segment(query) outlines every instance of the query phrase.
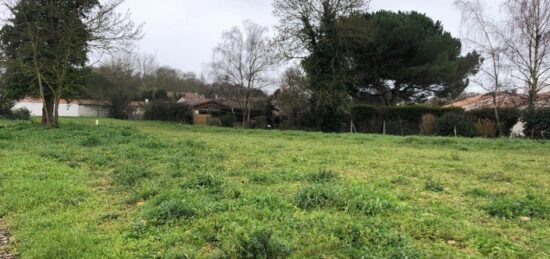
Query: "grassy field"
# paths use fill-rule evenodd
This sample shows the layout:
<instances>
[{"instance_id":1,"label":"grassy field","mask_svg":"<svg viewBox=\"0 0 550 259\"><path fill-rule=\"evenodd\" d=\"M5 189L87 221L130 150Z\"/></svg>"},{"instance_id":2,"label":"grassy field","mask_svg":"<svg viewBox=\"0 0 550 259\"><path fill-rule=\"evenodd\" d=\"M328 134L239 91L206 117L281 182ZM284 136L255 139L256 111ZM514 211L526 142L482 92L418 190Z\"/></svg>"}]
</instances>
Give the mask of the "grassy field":
<instances>
[{"instance_id":1,"label":"grassy field","mask_svg":"<svg viewBox=\"0 0 550 259\"><path fill-rule=\"evenodd\" d=\"M95 128L93 119L64 120L61 129L44 130L36 124L0 121L0 214L15 239L10 249L21 258L241 258L245 257L388 258L520 257L527 258L550 258L550 143L521 140L497 140L349 135L194 127L168 123L103 120L101 126Z\"/></svg>"}]
</instances>

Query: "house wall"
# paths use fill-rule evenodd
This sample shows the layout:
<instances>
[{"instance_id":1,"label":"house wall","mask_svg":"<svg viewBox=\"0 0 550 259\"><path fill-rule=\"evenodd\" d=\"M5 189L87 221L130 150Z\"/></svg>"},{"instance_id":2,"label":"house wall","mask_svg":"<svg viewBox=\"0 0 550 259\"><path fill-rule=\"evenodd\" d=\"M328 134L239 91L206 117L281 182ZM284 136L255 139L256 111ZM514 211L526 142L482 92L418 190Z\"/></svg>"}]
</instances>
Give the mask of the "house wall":
<instances>
[{"instance_id":1,"label":"house wall","mask_svg":"<svg viewBox=\"0 0 550 259\"><path fill-rule=\"evenodd\" d=\"M98 109L99 111L99 117L107 117L108 115L108 109L105 107L100 106L84 105L80 104L78 108L79 116L80 117L97 117L98 115Z\"/></svg>"},{"instance_id":2,"label":"house wall","mask_svg":"<svg viewBox=\"0 0 550 259\"><path fill-rule=\"evenodd\" d=\"M79 105L77 104L60 104L59 107L59 116L62 117L78 117L79 115Z\"/></svg>"},{"instance_id":3,"label":"house wall","mask_svg":"<svg viewBox=\"0 0 550 259\"><path fill-rule=\"evenodd\" d=\"M17 102L12 109L12 110L16 110L20 109L25 108L31 112L31 116L41 116L42 114L42 107L43 107L42 103L35 103Z\"/></svg>"},{"instance_id":4,"label":"house wall","mask_svg":"<svg viewBox=\"0 0 550 259\"><path fill-rule=\"evenodd\" d=\"M32 116L41 116L42 114L42 110L43 106L42 103L32 102L18 102L14 105L13 110L24 108L28 109L31 113ZM78 117L79 115L79 105L77 104L60 104L59 107L59 116L64 117Z\"/></svg>"}]
</instances>

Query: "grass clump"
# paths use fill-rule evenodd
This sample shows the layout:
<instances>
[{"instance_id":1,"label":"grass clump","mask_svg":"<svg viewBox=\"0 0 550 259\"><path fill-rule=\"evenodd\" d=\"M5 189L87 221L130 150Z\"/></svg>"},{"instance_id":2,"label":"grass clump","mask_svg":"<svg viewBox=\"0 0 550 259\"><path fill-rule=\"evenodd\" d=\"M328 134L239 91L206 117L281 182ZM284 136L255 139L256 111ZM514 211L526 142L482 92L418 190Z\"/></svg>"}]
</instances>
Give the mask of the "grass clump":
<instances>
[{"instance_id":1,"label":"grass clump","mask_svg":"<svg viewBox=\"0 0 550 259\"><path fill-rule=\"evenodd\" d=\"M123 186L134 186L143 179L151 176L151 172L145 168L141 166L137 165L126 165L114 171L112 177L114 183Z\"/></svg>"},{"instance_id":2,"label":"grass clump","mask_svg":"<svg viewBox=\"0 0 550 259\"><path fill-rule=\"evenodd\" d=\"M385 212L394 210L398 207L397 200L386 193L380 191L372 190L363 186L357 185L350 188L346 195L345 199L346 203L346 207L350 210L358 212L366 215L371 216L377 215Z\"/></svg>"},{"instance_id":3,"label":"grass clump","mask_svg":"<svg viewBox=\"0 0 550 259\"><path fill-rule=\"evenodd\" d=\"M425 189L432 192L444 192L445 188L442 183L432 180L428 180L425 185Z\"/></svg>"},{"instance_id":4,"label":"grass clump","mask_svg":"<svg viewBox=\"0 0 550 259\"><path fill-rule=\"evenodd\" d=\"M218 179L211 175L207 174L203 174L199 175L193 180L192 185L197 188L207 188L211 189L216 188L221 186L222 184L221 180Z\"/></svg>"},{"instance_id":5,"label":"grass clump","mask_svg":"<svg viewBox=\"0 0 550 259\"><path fill-rule=\"evenodd\" d=\"M225 257L232 258L260 258L264 259L271 258L285 258L292 254L292 248L274 236L273 231L267 228L257 228L259 229L247 230L240 230L227 240L225 246Z\"/></svg>"},{"instance_id":6,"label":"grass clump","mask_svg":"<svg viewBox=\"0 0 550 259\"><path fill-rule=\"evenodd\" d=\"M482 188L475 188L465 193L467 195L468 195L476 197L488 198L493 196L494 195L490 192Z\"/></svg>"},{"instance_id":7,"label":"grass clump","mask_svg":"<svg viewBox=\"0 0 550 259\"><path fill-rule=\"evenodd\" d=\"M336 207L343 202L340 201L341 197L342 190L340 186L328 185L312 185L306 187L302 189L295 195L294 200L294 204L299 208L306 210L324 208Z\"/></svg>"},{"instance_id":8,"label":"grass clump","mask_svg":"<svg viewBox=\"0 0 550 259\"><path fill-rule=\"evenodd\" d=\"M334 182L340 179L340 175L338 173L328 170L320 170L320 171L314 174L309 175L307 178L309 182L316 183L321 183Z\"/></svg>"},{"instance_id":9,"label":"grass clump","mask_svg":"<svg viewBox=\"0 0 550 259\"><path fill-rule=\"evenodd\" d=\"M396 200L385 193L379 191L375 191L363 185L355 185L344 188L339 185L322 184L320 185L312 185L304 188L297 193L294 198L294 204L298 207L305 210L333 208L342 211L348 211L373 216L396 208L397 204Z\"/></svg>"},{"instance_id":10,"label":"grass clump","mask_svg":"<svg viewBox=\"0 0 550 259\"><path fill-rule=\"evenodd\" d=\"M153 202L145 209L144 213L144 217L150 222L156 225L161 225L173 221L184 218L192 218L197 214L195 208L187 201L179 197L170 198L170 196L165 196L158 199Z\"/></svg>"},{"instance_id":11,"label":"grass clump","mask_svg":"<svg viewBox=\"0 0 550 259\"><path fill-rule=\"evenodd\" d=\"M541 219L548 219L550 215L550 203L532 195L528 195L527 197L523 198L504 197L498 198L493 201L486 206L485 205L485 210L490 216L497 217L507 219L512 219L520 217L527 217Z\"/></svg>"},{"instance_id":12,"label":"grass clump","mask_svg":"<svg viewBox=\"0 0 550 259\"><path fill-rule=\"evenodd\" d=\"M84 147L94 147L100 145L101 141L98 136L92 135L93 136L88 136L83 140L81 141L81 145Z\"/></svg>"}]
</instances>

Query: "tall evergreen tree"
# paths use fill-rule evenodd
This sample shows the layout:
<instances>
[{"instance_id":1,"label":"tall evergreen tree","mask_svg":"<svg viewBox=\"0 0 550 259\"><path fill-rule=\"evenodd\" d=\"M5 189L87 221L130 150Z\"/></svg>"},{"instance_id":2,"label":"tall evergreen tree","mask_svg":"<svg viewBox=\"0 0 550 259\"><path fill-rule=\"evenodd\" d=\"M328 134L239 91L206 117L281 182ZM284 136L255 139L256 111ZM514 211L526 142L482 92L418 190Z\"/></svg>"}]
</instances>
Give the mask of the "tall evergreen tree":
<instances>
[{"instance_id":1,"label":"tall evergreen tree","mask_svg":"<svg viewBox=\"0 0 550 259\"><path fill-rule=\"evenodd\" d=\"M351 60L350 73L353 78L351 92L356 98L366 98L374 96L381 98L386 105L395 105L400 102L418 102L432 96L453 98L461 94L468 85L468 76L477 73L481 59L478 54L474 52L462 56L462 46L460 41L444 30L441 22L435 22L425 15L415 12L402 12L380 11L375 13L360 14L344 19L343 23L349 22L373 29L374 36L362 40L355 35L351 35L347 40L351 45L349 60Z\"/></svg>"}]
</instances>

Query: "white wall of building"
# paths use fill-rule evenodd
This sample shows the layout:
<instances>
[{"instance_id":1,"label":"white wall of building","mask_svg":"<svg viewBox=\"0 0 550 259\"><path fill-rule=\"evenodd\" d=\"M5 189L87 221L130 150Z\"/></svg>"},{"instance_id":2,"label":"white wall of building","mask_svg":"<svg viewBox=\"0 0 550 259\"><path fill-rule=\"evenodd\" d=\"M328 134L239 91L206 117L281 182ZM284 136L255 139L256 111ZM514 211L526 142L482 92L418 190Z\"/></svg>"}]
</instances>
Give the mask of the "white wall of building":
<instances>
[{"instance_id":1,"label":"white wall of building","mask_svg":"<svg viewBox=\"0 0 550 259\"><path fill-rule=\"evenodd\" d=\"M12 110L16 110L20 109L25 108L31 112L31 116L41 116L42 114L42 109L43 105L41 103L21 102L17 102L12 109Z\"/></svg>"},{"instance_id":2,"label":"white wall of building","mask_svg":"<svg viewBox=\"0 0 550 259\"><path fill-rule=\"evenodd\" d=\"M75 104L60 104L59 107L59 116L62 117L78 117L79 115L79 106L81 105Z\"/></svg>"},{"instance_id":3,"label":"white wall of building","mask_svg":"<svg viewBox=\"0 0 550 259\"><path fill-rule=\"evenodd\" d=\"M28 109L31 113L32 116L41 116L42 114L42 110L43 106L42 103L34 102L26 102L22 101L24 102L18 102L14 105L13 110L24 108ZM60 104L59 107L59 116L64 117L78 117L79 115L79 105L77 104Z\"/></svg>"},{"instance_id":4,"label":"white wall of building","mask_svg":"<svg viewBox=\"0 0 550 259\"><path fill-rule=\"evenodd\" d=\"M108 110L106 107L87 105L79 105L78 109L79 115L79 117L97 117L99 114L99 117L104 117L108 116Z\"/></svg>"}]
</instances>

